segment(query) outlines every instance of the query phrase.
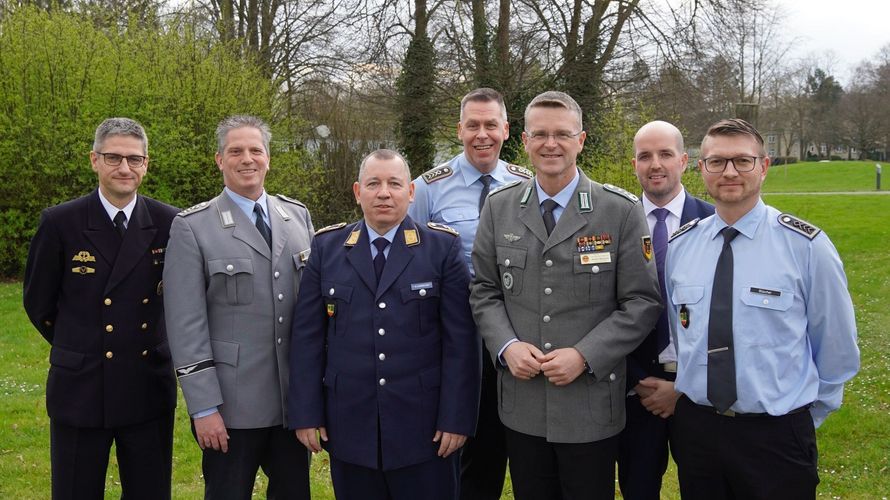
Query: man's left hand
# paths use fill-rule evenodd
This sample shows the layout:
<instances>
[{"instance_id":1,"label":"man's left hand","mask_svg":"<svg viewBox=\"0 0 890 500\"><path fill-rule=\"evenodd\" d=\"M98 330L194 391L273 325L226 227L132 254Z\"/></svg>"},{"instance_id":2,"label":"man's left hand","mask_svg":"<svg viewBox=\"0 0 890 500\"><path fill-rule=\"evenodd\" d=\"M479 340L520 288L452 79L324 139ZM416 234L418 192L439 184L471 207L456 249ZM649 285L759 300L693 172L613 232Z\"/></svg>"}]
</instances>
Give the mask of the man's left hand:
<instances>
[{"instance_id":1,"label":"man's left hand","mask_svg":"<svg viewBox=\"0 0 890 500\"><path fill-rule=\"evenodd\" d=\"M542 363L541 367L543 373L552 384L559 386L568 385L578 377L585 369L585 360L581 354L573 347L553 350L537 360Z\"/></svg>"},{"instance_id":2,"label":"man's left hand","mask_svg":"<svg viewBox=\"0 0 890 500\"><path fill-rule=\"evenodd\" d=\"M648 377L640 381L640 385L655 390L650 396L641 399L642 405L653 414L662 418L667 418L673 415L676 403L680 396L680 393L675 391L673 382L653 377Z\"/></svg>"},{"instance_id":3,"label":"man's left hand","mask_svg":"<svg viewBox=\"0 0 890 500\"><path fill-rule=\"evenodd\" d=\"M467 437L464 435L450 433L437 430L432 441L440 443L438 452L438 456L443 458L447 457L462 447L466 441Z\"/></svg>"}]
</instances>

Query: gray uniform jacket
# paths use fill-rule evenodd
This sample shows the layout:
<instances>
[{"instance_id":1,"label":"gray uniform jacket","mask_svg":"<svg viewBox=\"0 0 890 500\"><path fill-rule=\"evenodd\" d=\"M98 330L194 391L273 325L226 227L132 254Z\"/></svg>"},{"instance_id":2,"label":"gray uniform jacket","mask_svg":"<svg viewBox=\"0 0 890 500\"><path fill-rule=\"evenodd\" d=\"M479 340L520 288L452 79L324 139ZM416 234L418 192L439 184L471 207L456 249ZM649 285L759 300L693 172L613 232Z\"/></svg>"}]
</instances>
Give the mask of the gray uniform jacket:
<instances>
[{"instance_id":1,"label":"gray uniform jacket","mask_svg":"<svg viewBox=\"0 0 890 500\"><path fill-rule=\"evenodd\" d=\"M224 192L215 198L180 213L173 222L164 271L165 305L168 337L175 368L190 414L218 406L227 428L241 429L260 428L286 424L289 344L293 310L302 269L308 259L313 230L309 214L304 205L281 196L268 196L268 209L272 236L272 252L255 226L239 207Z\"/></svg>"},{"instance_id":2,"label":"gray uniform jacket","mask_svg":"<svg viewBox=\"0 0 890 500\"><path fill-rule=\"evenodd\" d=\"M562 443L583 443L604 439L619 433L624 426L625 358L649 333L661 311L655 264L644 212L634 196L610 185L608 189L581 174L571 202L547 237L533 178L491 193L481 215L473 252L476 275L472 285L471 304L478 328L493 358L513 338L535 345L545 353L560 348L575 347L587 361L590 373L584 373L567 386L556 387L541 374L528 381L516 380L497 358L499 414L503 424L516 431Z\"/></svg>"}]
</instances>

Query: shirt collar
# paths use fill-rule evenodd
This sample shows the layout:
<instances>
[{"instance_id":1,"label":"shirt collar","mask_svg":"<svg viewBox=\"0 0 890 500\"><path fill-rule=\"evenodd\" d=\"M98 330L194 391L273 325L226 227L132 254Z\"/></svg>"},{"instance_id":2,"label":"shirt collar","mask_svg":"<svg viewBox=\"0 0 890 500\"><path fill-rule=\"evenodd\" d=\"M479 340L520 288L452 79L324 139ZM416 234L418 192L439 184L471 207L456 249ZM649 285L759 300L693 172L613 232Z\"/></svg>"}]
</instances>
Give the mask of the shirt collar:
<instances>
[{"instance_id":1,"label":"shirt collar","mask_svg":"<svg viewBox=\"0 0 890 500\"><path fill-rule=\"evenodd\" d=\"M231 190L227 186L223 189L231 199L248 217L250 219L253 213L255 203L259 203L264 211L265 218L269 218L269 212L268 208L267 195L264 189L259 198L255 201L240 195Z\"/></svg>"},{"instance_id":2,"label":"shirt collar","mask_svg":"<svg viewBox=\"0 0 890 500\"><path fill-rule=\"evenodd\" d=\"M379 234L375 231L365 222L365 227L367 228L369 239L369 244L373 245L373 241L379 237L383 237L392 244L395 236L402 223L399 223L382 235Z\"/></svg>"},{"instance_id":3,"label":"shirt collar","mask_svg":"<svg viewBox=\"0 0 890 500\"><path fill-rule=\"evenodd\" d=\"M577 187L580 179L577 168L574 170L574 178L561 191L554 196L549 196L540 186L536 177L535 180L535 185L537 192L539 204L548 199L552 199L563 208L566 208L571 200L572 195Z\"/></svg>"},{"instance_id":4,"label":"shirt collar","mask_svg":"<svg viewBox=\"0 0 890 500\"><path fill-rule=\"evenodd\" d=\"M663 207L659 207L649 200L649 199L644 192L641 197L643 204L644 211L648 216L654 210L660 208L664 208L677 217L677 218L682 219L682 212L684 207L686 195L685 188L682 188L678 194L669 202Z\"/></svg>"},{"instance_id":5,"label":"shirt collar","mask_svg":"<svg viewBox=\"0 0 890 500\"><path fill-rule=\"evenodd\" d=\"M469 186L478 181L483 174L467 160L465 153L461 153L454 158L452 162L459 166L459 170L464 181L465 185ZM505 169L506 162L499 159L495 169L488 174L499 184L506 184Z\"/></svg>"},{"instance_id":6,"label":"shirt collar","mask_svg":"<svg viewBox=\"0 0 890 500\"><path fill-rule=\"evenodd\" d=\"M102 205L112 222L118 211L123 211L126 217L127 225L131 219L132 213L136 204L137 196L134 196L132 200L127 205L120 209L116 207L108 200L103 196L101 189L98 189L99 198Z\"/></svg>"},{"instance_id":7,"label":"shirt collar","mask_svg":"<svg viewBox=\"0 0 890 500\"><path fill-rule=\"evenodd\" d=\"M766 206L761 197L755 206L731 226L741 234L752 240L759 225L764 218L767 211ZM715 239L722 229L728 226L720 217L716 212L714 215L714 223L711 228L712 232L710 239Z\"/></svg>"}]
</instances>

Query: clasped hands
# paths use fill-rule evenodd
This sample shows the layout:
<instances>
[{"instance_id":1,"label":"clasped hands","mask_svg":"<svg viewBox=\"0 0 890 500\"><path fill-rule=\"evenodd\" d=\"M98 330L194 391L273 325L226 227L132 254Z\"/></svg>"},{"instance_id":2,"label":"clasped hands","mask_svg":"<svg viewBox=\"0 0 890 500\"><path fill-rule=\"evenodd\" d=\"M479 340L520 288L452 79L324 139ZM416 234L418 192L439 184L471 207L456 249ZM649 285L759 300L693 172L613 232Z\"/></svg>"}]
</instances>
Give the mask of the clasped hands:
<instances>
[{"instance_id":1,"label":"clasped hands","mask_svg":"<svg viewBox=\"0 0 890 500\"><path fill-rule=\"evenodd\" d=\"M534 345L521 341L517 341L510 344L504 351L502 356L513 376L521 380L529 380L542 373L547 377L548 381L558 386L568 385L585 371L585 359L574 347L556 349L545 354Z\"/></svg>"}]
</instances>

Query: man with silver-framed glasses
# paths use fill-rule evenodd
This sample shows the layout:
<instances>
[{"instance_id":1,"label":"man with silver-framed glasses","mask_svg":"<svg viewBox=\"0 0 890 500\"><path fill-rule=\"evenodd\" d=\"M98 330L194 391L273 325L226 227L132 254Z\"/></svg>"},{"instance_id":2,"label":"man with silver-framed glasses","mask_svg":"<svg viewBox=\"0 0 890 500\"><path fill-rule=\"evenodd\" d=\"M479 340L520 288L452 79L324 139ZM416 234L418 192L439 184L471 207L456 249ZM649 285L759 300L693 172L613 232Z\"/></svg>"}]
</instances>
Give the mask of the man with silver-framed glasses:
<instances>
[{"instance_id":1,"label":"man with silver-framed glasses","mask_svg":"<svg viewBox=\"0 0 890 500\"><path fill-rule=\"evenodd\" d=\"M136 193L148 169L147 138L142 125L128 118L109 118L98 126L89 160L98 178L98 188L86 196L46 209L30 246L24 281L24 307L32 323L50 344L50 366L46 389L47 410L50 420L52 495L54 499L103 499L110 446L115 444L123 498L169 499L171 495L172 447L176 390L163 317L162 274L170 224L179 209Z\"/></svg>"},{"instance_id":2,"label":"man with silver-framed glasses","mask_svg":"<svg viewBox=\"0 0 890 500\"><path fill-rule=\"evenodd\" d=\"M855 318L842 263L832 242L818 227L764 204L759 194L770 164L761 136L753 126L738 118L712 124L701 145L701 176L716 205L716 215L684 225L670 239L666 261L666 305L679 364L675 388L683 394L676 405L671 437L683 499L756 498L814 498L818 479L815 428L841 404L844 383L857 374L859 363Z\"/></svg>"}]
</instances>

